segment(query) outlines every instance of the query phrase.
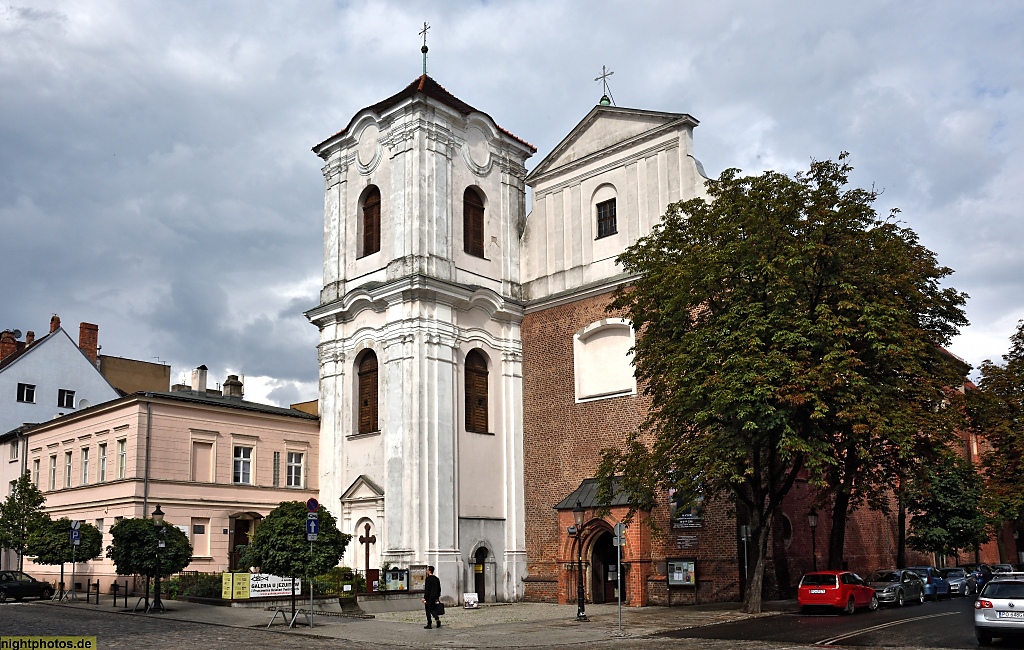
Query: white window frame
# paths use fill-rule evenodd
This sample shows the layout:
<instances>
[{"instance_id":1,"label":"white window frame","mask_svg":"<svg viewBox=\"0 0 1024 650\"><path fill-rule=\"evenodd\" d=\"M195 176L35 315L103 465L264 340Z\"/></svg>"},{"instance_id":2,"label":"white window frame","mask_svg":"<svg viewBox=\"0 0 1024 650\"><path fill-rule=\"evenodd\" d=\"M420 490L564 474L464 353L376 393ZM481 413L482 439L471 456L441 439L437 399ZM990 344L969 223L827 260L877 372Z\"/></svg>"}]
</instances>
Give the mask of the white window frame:
<instances>
[{"instance_id":1,"label":"white window frame","mask_svg":"<svg viewBox=\"0 0 1024 650\"><path fill-rule=\"evenodd\" d=\"M90 458L90 447L83 447L80 452L81 474L81 485L89 485Z\"/></svg>"},{"instance_id":2,"label":"white window frame","mask_svg":"<svg viewBox=\"0 0 1024 650\"><path fill-rule=\"evenodd\" d=\"M52 491L56 490L57 455L55 454L50 455L50 467L49 486L49 490Z\"/></svg>"},{"instance_id":3,"label":"white window frame","mask_svg":"<svg viewBox=\"0 0 1024 650\"><path fill-rule=\"evenodd\" d=\"M58 395L57 406L60 408L75 409L75 391L68 389L58 389Z\"/></svg>"},{"instance_id":4,"label":"white window frame","mask_svg":"<svg viewBox=\"0 0 1024 650\"><path fill-rule=\"evenodd\" d=\"M291 488L303 488L305 485L305 453L301 451L296 451L288 450L286 453L286 477L285 486ZM297 468L297 476L293 483L293 468ZM298 456L297 462L293 462L293 456Z\"/></svg>"},{"instance_id":5,"label":"white window frame","mask_svg":"<svg viewBox=\"0 0 1024 650\"><path fill-rule=\"evenodd\" d=\"M103 442L98 444L98 482L106 482L107 449L107 443Z\"/></svg>"},{"instance_id":6,"label":"white window frame","mask_svg":"<svg viewBox=\"0 0 1024 650\"><path fill-rule=\"evenodd\" d=\"M234 444L232 452L232 483L240 485L254 485L254 463L253 465L255 447L251 445L238 444Z\"/></svg>"},{"instance_id":7,"label":"white window frame","mask_svg":"<svg viewBox=\"0 0 1024 650\"><path fill-rule=\"evenodd\" d=\"M39 458L35 458L33 461L33 483L36 488L40 487L39 486L40 472L41 467L41 462Z\"/></svg>"},{"instance_id":8,"label":"white window frame","mask_svg":"<svg viewBox=\"0 0 1024 650\"><path fill-rule=\"evenodd\" d=\"M72 487L72 478L73 456L73 452L69 450L64 452L65 462L65 476L64 487L68 488Z\"/></svg>"},{"instance_id":9,"label":"white window frame","mask_svg":"<svg viewBox=\"0 0 1024 650\"><path fill-rule=\"evenodd\" d=\"M10 444L10 461L16 461L19 459L20 449L20 440L15 439Z\"/></svg>"},{"instance_id":10,"label":"white window frame","mask_svg":"<svg viewBox=\"0 0 1024 650\"><path fill-rule=\"evenodd\" d=\"M17 388L17 401L23 403L35 403L36 384L18 383Z\"/></svg>"},{"instance_id":11,"label":"white window frame","mask_svg":"<svg viewBox=\"0 0 1024 650\"><path fill-rule=\"evenodd\" d=\"M117 439L117 478L122 479L126 478L127 470L127 439Z\"/></svg>"}]
</instances>

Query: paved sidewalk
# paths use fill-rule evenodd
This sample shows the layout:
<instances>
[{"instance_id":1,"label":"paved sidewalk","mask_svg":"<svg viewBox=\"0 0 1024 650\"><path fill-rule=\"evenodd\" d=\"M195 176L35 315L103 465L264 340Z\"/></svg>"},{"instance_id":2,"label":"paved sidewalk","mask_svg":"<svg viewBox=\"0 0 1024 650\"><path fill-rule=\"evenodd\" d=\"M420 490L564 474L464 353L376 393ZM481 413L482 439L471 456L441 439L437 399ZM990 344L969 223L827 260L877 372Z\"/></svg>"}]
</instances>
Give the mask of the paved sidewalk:
<instances>
[{"instance_id":1,"label":"paved sidewalk","mask_svg":"<svg viewBox=\"0 0 1024 650\"><path fill-rule=\"evenodd\" d=\"M312 629L301 616L294 629L288 629L279 615L270 630L290 635L308 635L324 638L334 638L365 646L393 646L416 647L428 646L513 648L548 647L606 642L615 639L640 639L664 631L746 619L753 616L739 612L740 603L726 603L668 608L664 607L622 608L622 630L618 629L618 610L615 604L587 605L587 612L590 622L575 621L576 606L537 603L489 604L473 610L449 607L441 629L425 630L423 613L397 612L376 615L372 618L343 617L337 605L324 607L325 615L314 617ZM140 614L105 604L99 606L82 603L52 605L56 607L100 609L137 617L153 617L248 629L265 629L273 614L262 609L222 607L179 601L164 601L168 611L162 614ZM765 604L766 611L758 616L768 616L796 608L793 603L782 601Z\"/></svg>"}]
</instances>

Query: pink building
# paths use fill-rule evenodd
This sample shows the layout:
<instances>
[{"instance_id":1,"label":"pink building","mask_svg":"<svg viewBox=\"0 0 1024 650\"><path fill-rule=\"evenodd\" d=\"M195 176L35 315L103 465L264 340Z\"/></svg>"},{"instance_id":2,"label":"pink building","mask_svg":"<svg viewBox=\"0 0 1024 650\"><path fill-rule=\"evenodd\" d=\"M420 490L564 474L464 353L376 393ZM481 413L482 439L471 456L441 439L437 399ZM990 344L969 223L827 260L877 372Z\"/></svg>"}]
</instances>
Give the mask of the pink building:
<instances>
[{"instance_id":1,"label":"pink building","mask_svg":"<svg viewBox=\"0 0 1024 650\"><path fill-rule=\"evenodd\" d=\"M159 503L168 522L186 532L195 552L188 569L214 573L235 568L235 547L246 543L262 519L282 501L304 500L317 496L319 418L301 411L243 401L242 384L234 374L225 381L223 391L206 389L206 367L194 370L192 386L174 386L171 392L140 392L39 425L27 432L27 469L46 497L45 508L53 518L65 517L96 525L104 533L104 549L110 542L109 529L118 519L148 516ZM116 571L104 557L78 566L76 582L99 579L104 593L109 588ZM56 580L60 567L36 566L26 557L25 570L39 579Z\"/></svg>"}]
</instances>

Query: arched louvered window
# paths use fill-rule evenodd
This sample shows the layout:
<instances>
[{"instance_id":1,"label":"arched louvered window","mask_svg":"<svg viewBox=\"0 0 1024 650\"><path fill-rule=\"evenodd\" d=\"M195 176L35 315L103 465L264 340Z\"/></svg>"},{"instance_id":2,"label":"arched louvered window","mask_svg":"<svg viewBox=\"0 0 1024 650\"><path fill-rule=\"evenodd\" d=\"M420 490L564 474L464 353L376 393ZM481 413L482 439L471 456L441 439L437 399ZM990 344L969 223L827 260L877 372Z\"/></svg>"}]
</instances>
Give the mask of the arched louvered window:
<instances>
[{"instance_id":1,"label":"arched louvered window","mask_svg":"<svg viewBox=\"0 0 1024 650\"><path fill-rule=\"evenodd\" d=\"M378 368L377 357L372 351L368 351L361 358L358 365L358 433L368 433L378 431Z\"/></svg>"},{"instance_id":2,"label":"arched louvered window","mask_svg":"<svg viewBox=\"0 0 1024 650\"><path fill-rule=\"evenodd\" d=\"M361 256L366 256L378 252L381 246L381 195L378 187L371 187L363 199L362 216L362 247Z\"/></svg>"},{"instance_id":3,"label":"arched louvered window","mask_svg":"<svg viewBox=\"0 0 1024 650\"><path fill-rule=\"evenodd\" d=\"M465 414L467 431L478 432L488 432L488 373L486 360L479 351L473 350L467 355L465 363L465 395L466 401Z\"/></svg>"},{"instance_id":4,"label":"arched louvered window","mask_svg":"<svg viewBox=\"0 0 1024 650\"><path fill-rule=\"evenodd\" d=\"M464 193L464 252L479 257L484 257L484 206L480 195L472 188L467 188Z\"/></svg>"}]
</instances>

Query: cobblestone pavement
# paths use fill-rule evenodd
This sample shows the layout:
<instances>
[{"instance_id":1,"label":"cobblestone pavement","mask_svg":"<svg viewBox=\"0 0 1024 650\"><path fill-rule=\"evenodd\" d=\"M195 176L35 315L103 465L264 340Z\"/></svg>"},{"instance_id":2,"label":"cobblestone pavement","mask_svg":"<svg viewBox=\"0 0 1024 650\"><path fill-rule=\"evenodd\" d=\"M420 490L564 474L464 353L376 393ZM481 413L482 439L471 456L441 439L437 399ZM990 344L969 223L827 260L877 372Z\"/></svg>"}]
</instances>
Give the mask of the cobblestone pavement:
<instances>
[{"instance_id":1,"label":"cobblestone pavement","mask_svg":"<svg viewBox=\"0 0 1024 650\"><path fill-rule=\"evenodd\" d=\"M424 630L420 612L387 613L366 620L327 616L317 618L313 629L306 627L288 629L282 625L266 630L269 612L172 602L166 615L143 615L92 605L33 602L0 605L0 635L96 636L99 648L215 648L229 650L249 650L271 648L317 650L336 649L340 646L364 648L553 648L584 645L597 649L692 648L699 650L793 650L810 646L753 641L677 639L650 636L661 631L742 619L746 617L732 607L710 608L648 608L624 610L622 634L618 630L615 606L588 606L591 623L576 623L574 606L527 604L482 607L478 610L449 609L442 630Z\"/></svg>"}]
</instances>

